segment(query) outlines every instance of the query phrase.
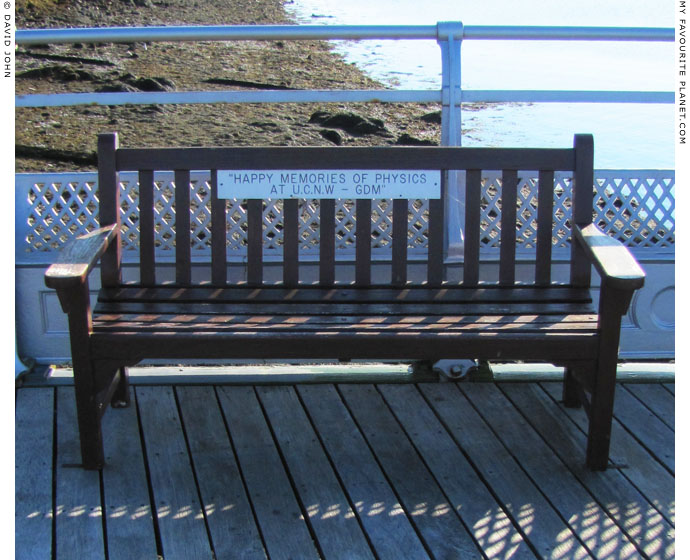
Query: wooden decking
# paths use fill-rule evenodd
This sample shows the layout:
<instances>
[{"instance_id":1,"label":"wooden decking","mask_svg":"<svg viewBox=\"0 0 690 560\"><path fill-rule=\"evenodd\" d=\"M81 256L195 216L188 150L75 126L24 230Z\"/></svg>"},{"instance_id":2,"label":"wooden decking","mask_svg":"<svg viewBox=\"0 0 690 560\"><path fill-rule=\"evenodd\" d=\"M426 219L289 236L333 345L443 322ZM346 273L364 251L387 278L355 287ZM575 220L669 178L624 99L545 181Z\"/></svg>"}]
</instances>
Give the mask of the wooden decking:
<instances>
[{"instance_id":1,"label":"wooden decking","mask_svg":"<svg viewBox=\"0 0 690 560\"><path fill-rule=\"evenodd\" d=\"M561 407L559 383L464 383L404 384L313 384L278 386L133 386L134 405L127 409L109 410L104 417L108 466L101 472L81 470L72 387L19 388L16 411L16 558L91 559L315 558L385 559L528 558L666 559L675 557L674 436L674 384L622 384L618 386L611 455L617 466L599 474L584 470L585 412Z\"/></svg>"}]
</instances>

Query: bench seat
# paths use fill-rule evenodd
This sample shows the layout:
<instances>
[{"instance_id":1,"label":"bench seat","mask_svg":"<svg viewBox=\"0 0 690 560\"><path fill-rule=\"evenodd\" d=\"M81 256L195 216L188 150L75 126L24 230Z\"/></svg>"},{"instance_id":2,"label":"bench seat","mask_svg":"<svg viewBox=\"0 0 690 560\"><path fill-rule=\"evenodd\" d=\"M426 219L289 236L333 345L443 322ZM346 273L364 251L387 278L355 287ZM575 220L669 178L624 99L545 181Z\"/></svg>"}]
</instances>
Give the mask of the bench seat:
<instances>
[{"instance_id":1,"label":"bench seat","mask_svg":"<svg viewBox=\"0 0 690 560\"><path fill-rule=\"evenodd\" d=\"M546 354L553 360L591 359L596 354L597 312L588 289L552 286L543 288L529 286L471 288L454 285L442 288L415 286L403 289L380 288L264 287L126 287L101 290L93 319L93 344L99 348L99 355L123 356L145 351L147 357L189 357L190 352L199 357L243 357L298 358L305 355L304 349L294 343L311 343L309 354L312 358L371 359L437 359L462 355L475 358L543 359ZM499 348L490 339L501 336L502 344ZM156 353L156 339L167 341Z\"/></svg>"}]
</instances>

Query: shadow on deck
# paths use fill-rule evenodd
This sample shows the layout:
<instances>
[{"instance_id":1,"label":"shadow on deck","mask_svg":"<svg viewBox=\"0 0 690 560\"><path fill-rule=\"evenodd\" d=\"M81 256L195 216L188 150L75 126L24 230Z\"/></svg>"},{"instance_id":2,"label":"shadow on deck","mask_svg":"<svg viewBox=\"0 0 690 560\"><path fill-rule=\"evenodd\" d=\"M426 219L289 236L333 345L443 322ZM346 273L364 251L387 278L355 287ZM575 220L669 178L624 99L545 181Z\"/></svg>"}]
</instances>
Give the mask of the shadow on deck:
<instances>
[{"instance_id":1,"label":"shadow on deck","mask_svg":"<svg viewBox=\"0 0 690 560\"><path fill-rule=\"evenodd\" d=\"M611 457L615 465L602 474L584 470L586 413L561 407L559 383L462 383L402 384L311 384L271 386L156 385L132 387L133 406L107 412L104 418L107 464L101 473L81 470L72 388L60 385L18 389L16 413L16 557L65 559L200 558L506 558L675 558L674 435L674 384L663 383L618 385Z\"/></svg>"}]
</instances>

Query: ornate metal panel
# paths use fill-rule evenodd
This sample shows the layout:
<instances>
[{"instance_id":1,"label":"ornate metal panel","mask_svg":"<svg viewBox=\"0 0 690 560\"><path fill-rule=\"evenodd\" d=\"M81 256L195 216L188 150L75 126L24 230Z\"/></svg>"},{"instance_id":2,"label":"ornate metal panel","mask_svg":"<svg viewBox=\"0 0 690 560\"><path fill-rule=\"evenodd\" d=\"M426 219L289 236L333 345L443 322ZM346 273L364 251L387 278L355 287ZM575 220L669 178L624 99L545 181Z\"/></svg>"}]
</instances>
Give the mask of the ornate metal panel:
<instances>
[{"instance_id":1,"label":"ornate metal panel","mask_svg":"<svg viewBox=\"0 0 690 560\"><path fill-rule=\"evenodd\" d=\"M80 177L77 173L57 180L52 176L46 176L42 181L40 177L27 183L28 191L16 193L24 203L17 208L20 212L14 214L18 225L24 226L25 234L16 242L21 243L21 253L42 253L56 251L75 234L89 232L98 227L97 214L98 203L95 188L95 176Z\"/></svg>"},{"instance_id":2,"label":"ornate metal panel","mask_svg":"<svg viewBox=\"0 0 690 560\"><path fill-rule=\"evenodd\" d=\"M535 172L522 172L518 178L518 184L516 232L516 242L520 251L536 250L538 195L538 178ZM500 249L501 213L502 181L501 172L489 171L485 173L482 181L480 231L481 248L485 251ZM553 244L555 248L566 248L569 243L570 234L571 184L572 177L558 172L555 176L553 208L554 215L553 232Z\"/></svg>"},{"instance_id":3,"label":"ornate metal panel","mask_svg":"<svg viewBox=\"0 0 690 560\"><path fill-rule=\"evenodd\" d=\"M668 248L673 247L675 239L675 178L673 174L644 170L646 171L608 171L597 174L595 188L598 195L596 223L605 231L627 245L633 247L651 247Z\"/></svg>"},{"instance_id":4,"label":"ornate metal panel","mask_svg":"<svg viewBox=\"0 0 690 560\"><path fill-rule=\"evenodd\" d=\"M42 260L74 236L98 228L96 173L69 174L19 175L16 218L17 228L16 258L19 263ZM594 188L595 222L607 232L630 247L672 249L675 241L675 174L671 171L616 171L596 171ZM173 173L156 173L154 184L154 218L156 254L163 257L175 254L173 245L175 221ZM198 172L191 175L192 254L201 258L210 256L210 190L208 173ZM483 250L492 251L500 246L502 180L499 172L486 172L482 182L481 242ZM518 187L517 242L520 249L527 252L535 250L538 179L535 173L520 174ZM125 258L137 258L139 243L138 187L136 174L121 173L121 184L123 247ZM554 248L567 248L570 237L571 177L564 174L555 174L553 241ZM374 200L372 207L372 250L383 257L390 252L392 224L392 205L389 200ZM246 249L246 209L244 201L229 199L227 203L227 247L229 254L242 254ZM318 252L319 220L319 200L301 200L299 208L300 224L300 247L306 254ZM344 255L353 250L355 243L355 201L339 199L336 204L336 249ZM413 200L409 206L408 248L412 254L426 251L428 230L428 205L426 200ZM269 199L263 208L265 251L282 252L282 201Z\"/></svg>"},{"instance_id":5,"label":"ornate metal panel","mask_svg":"<svg viewBox=\"0 0 690 560\"><path fill-rule=\"evenodd\" d=\"M630 247L668 249L674 248L675 238L675 173L671 171L645 170L605 170L595 172L593 220L606 232ZM486 250L498 249L500 245L500 228L502 181L500 172L486 172L482 182L482 215L480 220L482 248ZM534 173L522 173L519 178L517 224L516 239L520 250L536 249L536 230L538 178ZM558 172L555 177L554 200L553 248L568 248L571 233L570 220L572 202L572 176Z\"/></svg>"}]
</instances>

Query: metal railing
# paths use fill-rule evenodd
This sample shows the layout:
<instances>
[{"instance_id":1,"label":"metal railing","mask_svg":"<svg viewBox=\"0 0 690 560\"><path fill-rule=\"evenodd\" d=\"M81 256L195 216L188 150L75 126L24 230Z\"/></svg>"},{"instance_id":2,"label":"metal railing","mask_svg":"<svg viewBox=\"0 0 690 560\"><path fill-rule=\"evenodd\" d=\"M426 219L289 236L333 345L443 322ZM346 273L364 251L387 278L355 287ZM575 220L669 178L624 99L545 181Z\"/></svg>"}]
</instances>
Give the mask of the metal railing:
<instances>
[{"instance_id":1,"label":"metal railing","mask_svg":"<svg viewBox=\"0 0 690 560\"><path fill-rule=\"evenodd\" d=\"M121 43L171 41L221 41L328 40L399 39L436 40L441 47L443 61L441 90L271 90L255 92L222 91L85 93L17 95L16 107L60 106L88 104L117 105L121 104L212 103L356 102L369 101L392 102L439 102L455 107L464 102L537 102L674 103L674 92L501 90L462 90L460 83L461 68L460 47L463 40L524 40L673 42L675 36L672 28L555 27L465 26L459 22L441 22L436 25L410 26L356 26L334 25L183 26L126 28L86 28L18 30L15 37L17 45L117 42Z\"/></svg>"},{"instance_id":2,"label":"metal railing","mask_svg":"<svg viewBox=\"0 0 690 560\"><path fill-rule=\"evenodd\" d=\"M18 30L15 37L17 45L114 42L119 43L169 41L235 41L404 39L436 40L441 49L442 69L441 90L322 90L206 91L83 93L16 95L16 107L66 106L77 105L240 103L373 102L441 103L441 145L458 146L462 143L462 103L485 102L674 103L674 93L661 91L569 91L547 90L463 90L461 86L461 45L464 40L523 40L672 42L675 37L673 28L553 27L506 26L466 26L459 22L440 22L436 25L404 26L292 25L224 26L186 26L121 28L85 28ZM463 248L464 217L461 210L464 193L460 175L450 171L448 178L448 193L446 208L449 223L458 224L447 238L449 253L461 255ZM451 199L460 204L450 204Z\"/></svg>"}]
</instances>

